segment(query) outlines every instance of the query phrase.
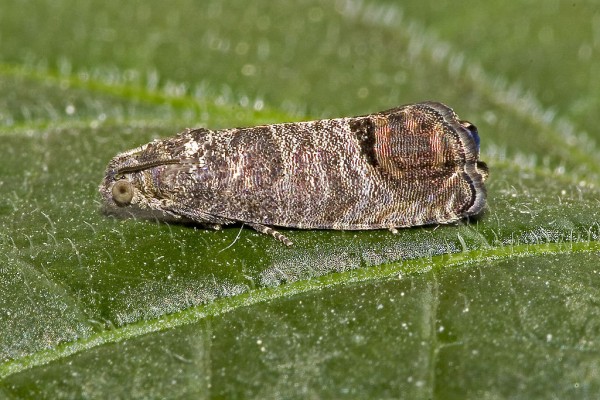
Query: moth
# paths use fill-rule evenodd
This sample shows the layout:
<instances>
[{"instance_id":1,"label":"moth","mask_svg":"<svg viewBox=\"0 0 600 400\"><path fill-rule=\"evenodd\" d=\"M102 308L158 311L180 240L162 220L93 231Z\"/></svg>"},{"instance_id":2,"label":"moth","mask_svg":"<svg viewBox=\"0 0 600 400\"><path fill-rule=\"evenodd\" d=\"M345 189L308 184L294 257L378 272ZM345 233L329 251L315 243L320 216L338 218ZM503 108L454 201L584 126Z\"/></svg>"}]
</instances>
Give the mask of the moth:
<instances>
[{"instance_id":1,"label":"moth","mask_svg":"<svg viewBox=\"0 0 600 400\"><path fill-rule=\"evenodd\" d=\"M488 176L488 166L478 158L480 139L476 127L468 121L460 120L450 107L434 102L423 102L361 116L218 130L188 129L171 138L155 141L119 154L110 161L99 189L105 213L123 217L130 216L162 220L198 223L218 229L225 224L242 223L274 237L289 246L293 243L273 227L308 229L357 230L388 229L396 233L398 228L432 224L447 224L480 213L486 204L485 180Z\"/></svg>"}]
</instances>

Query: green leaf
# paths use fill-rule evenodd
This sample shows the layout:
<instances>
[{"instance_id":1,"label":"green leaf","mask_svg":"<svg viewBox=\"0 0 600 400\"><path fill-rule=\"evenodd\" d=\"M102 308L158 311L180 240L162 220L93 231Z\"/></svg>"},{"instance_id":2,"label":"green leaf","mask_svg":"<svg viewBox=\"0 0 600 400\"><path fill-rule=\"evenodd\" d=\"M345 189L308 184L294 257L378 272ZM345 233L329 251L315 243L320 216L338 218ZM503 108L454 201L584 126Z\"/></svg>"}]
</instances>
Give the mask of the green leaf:
<instances>
[{"instance_id":1,"label":"green leaf","mask_svg":"<svg viewBox=\"0 0 600 400\"><path fill-rule=\"evenodd\" d=\"M7 4L0 15L0 143L0 333L0 395L9 398L250 398L397 398L596 398L599 392L600 276L600 154L595 119L600 100L600 62L596 40L600 15L578 3L455 4L430 1L399 5L381 0L363 1L242 2L237 1L171 2L62 1ZM97 189L108 161L117 153L196 125L219 128L368 113L427 99L442 101L478 126L482 139L482 159L490 165L489 206L481 217L454 225L406 229L395 235L385 231L284 231L296 244L290 249L270 237L239 226L218 231L143 221L113 219L100 214Z\"/></svg>"}]
</instances>

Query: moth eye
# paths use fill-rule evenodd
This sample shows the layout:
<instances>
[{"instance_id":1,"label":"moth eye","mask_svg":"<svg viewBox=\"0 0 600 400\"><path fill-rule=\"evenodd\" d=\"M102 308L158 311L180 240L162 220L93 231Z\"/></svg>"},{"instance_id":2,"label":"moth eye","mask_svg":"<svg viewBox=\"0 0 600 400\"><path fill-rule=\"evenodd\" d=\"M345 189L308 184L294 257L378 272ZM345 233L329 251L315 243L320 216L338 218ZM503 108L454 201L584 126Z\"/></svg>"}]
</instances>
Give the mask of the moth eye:
<instances>
[{"instance_id":1,"label":"moth eye","mask_svg":"<svg viewBox=\"0 0 600 400\"><path fill-rule=\"evenodd\" d=\"M113 199L118 206L125 206L130 204L133 198L134 190L133 185L129 181L125 180L119 180L113 185L112 189L112 193Z\"/></svg>"}]
</instances>

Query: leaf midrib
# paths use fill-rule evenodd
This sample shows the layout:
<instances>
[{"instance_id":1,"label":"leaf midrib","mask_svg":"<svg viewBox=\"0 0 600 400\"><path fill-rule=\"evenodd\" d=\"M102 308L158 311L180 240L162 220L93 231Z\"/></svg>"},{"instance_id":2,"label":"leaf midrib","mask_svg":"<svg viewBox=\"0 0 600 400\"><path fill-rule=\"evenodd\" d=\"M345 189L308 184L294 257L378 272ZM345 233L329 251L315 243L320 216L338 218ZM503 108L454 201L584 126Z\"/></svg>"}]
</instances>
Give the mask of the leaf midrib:
<instances>
[{"instance_id":1,"label":"leaf midrib","mask_svg":"<svg viewBox=\"0 0 600 400\"><path fill-rule=\"evenodd\" d=\"M247 307L260 303L279 299L326 288L376 280L400 279L407 274L417 274L444 268L454 268L475 263L548 255L600 252L600 241L594 241L502 246L391 263L326 275L308 280L299 281L275 287L268 287L257 289L235 296L218 299L213 302L193 307L155 319L146 320L97 333L89 337L59 345L51 349L45 349L21 358L8 361L0 365L0 380L20 372L56 361L61 359L102 345L121 342L148 334L199 322L205 318L219 316L242 307Z\"/></svg>"}]
</instances>

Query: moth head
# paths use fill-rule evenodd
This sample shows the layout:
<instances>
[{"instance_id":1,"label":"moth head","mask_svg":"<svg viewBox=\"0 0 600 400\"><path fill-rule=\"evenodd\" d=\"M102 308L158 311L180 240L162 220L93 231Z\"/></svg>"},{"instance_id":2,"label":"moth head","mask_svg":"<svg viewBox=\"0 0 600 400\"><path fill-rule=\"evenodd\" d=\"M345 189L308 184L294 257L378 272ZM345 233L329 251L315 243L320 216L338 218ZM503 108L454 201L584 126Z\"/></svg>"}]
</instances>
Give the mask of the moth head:
<instances>
[{"instance_id":1,"label":"moth head","mask_svg":"<svg viewBox=\"0 0 600 400\"><path fill-rule=\"evenodd\" d=\"M170 161L158 160L147 152L150 145L145 145L118 155L109 163L99 189L102 199L102 213L121 218L133 217L143 219L173 220L173 214L165 209L164 197L161 193L161 169L164 169L164 165L172 165Z\"/></svg>"},{"instance_id":2,"label":"moth head","mask_svg":"<svg viewBox=\"0 0 600 400\"><path fill-rule=\"evenodd\" d=\"M102 211L107 214L123 217L137 215L140 209L147 209L151 207L148 203L148 197L144 194L142 182L137 173L129 173L125 174L108 171L99 188L102 199Z\"/></svg>"}]
</instances>

